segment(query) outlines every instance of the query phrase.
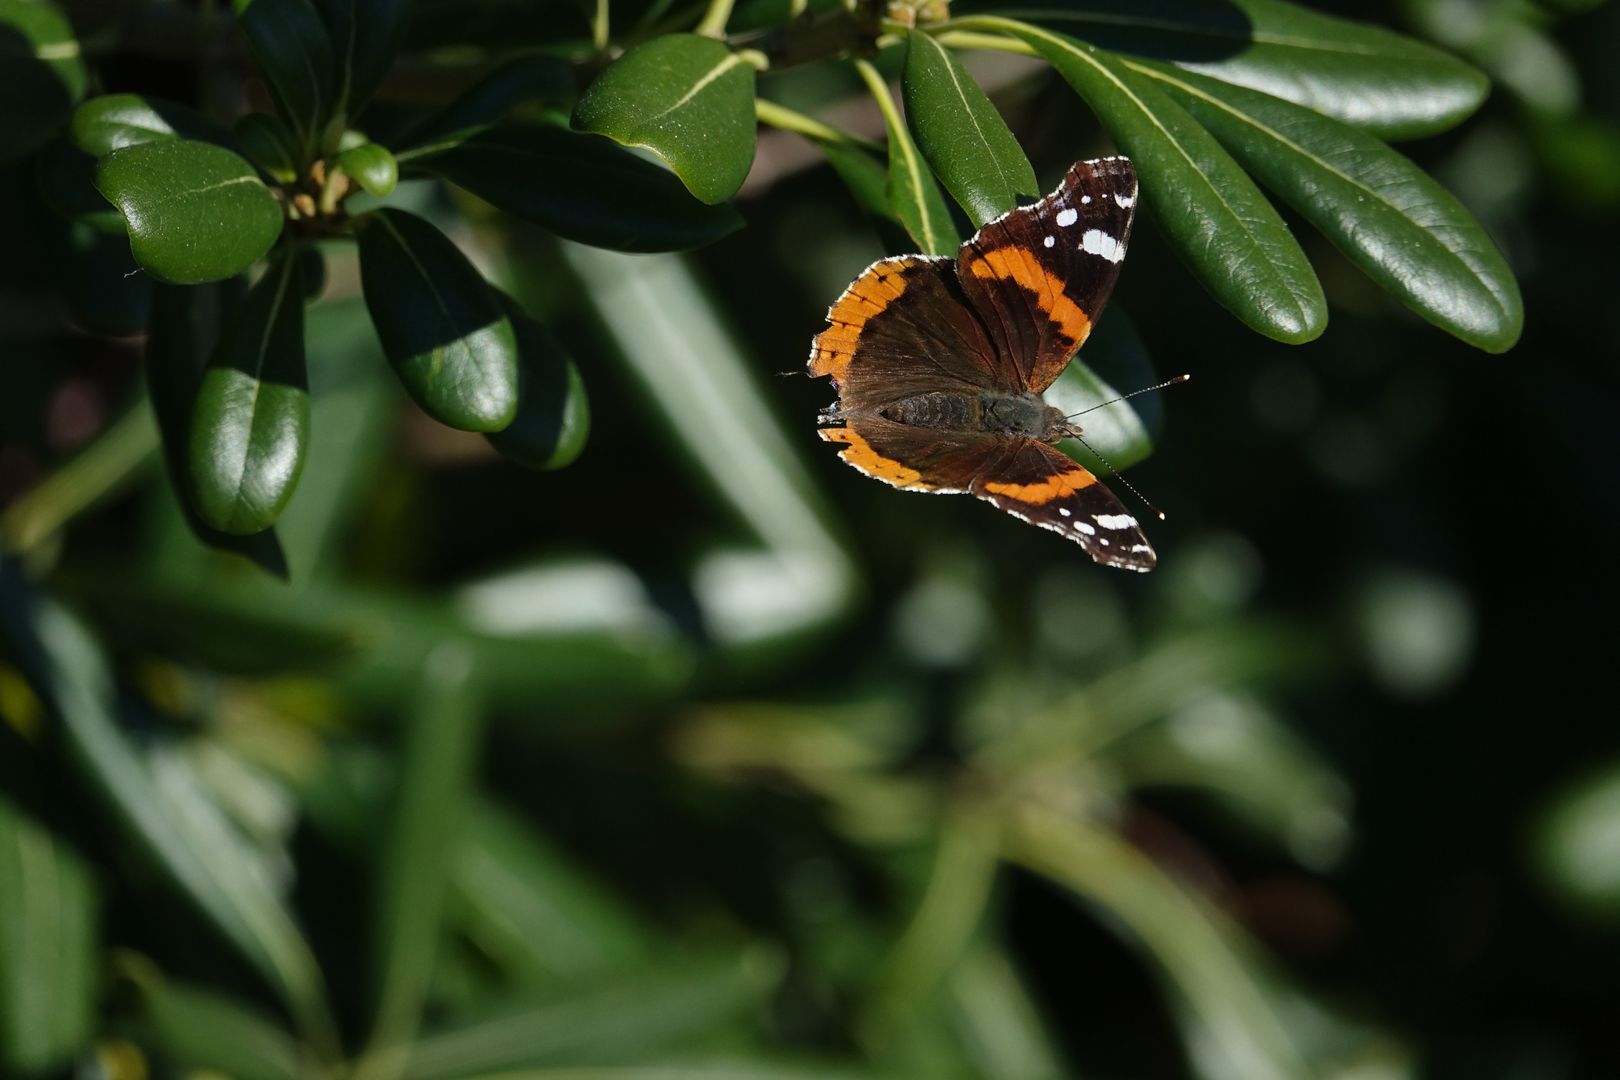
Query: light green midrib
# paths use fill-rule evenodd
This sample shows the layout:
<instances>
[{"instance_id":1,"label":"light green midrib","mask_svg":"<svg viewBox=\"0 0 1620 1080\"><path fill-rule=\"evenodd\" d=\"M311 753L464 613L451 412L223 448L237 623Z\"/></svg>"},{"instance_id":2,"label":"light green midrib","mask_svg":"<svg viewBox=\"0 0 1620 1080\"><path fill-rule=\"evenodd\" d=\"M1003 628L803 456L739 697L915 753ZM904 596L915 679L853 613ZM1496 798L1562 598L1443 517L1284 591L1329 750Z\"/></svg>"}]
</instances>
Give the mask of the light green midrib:
<instances>
[{"instance_id":1,"label":"light green midrib","mask_svg":"<svg viewBox=\"0 0 1620 1080\"><path fill-rule=\"evenodd\" d=\"M957 68L944 46L925 35L913 35L913 39L920 37L938 50L954 88L968 118L1002 181L1016 199L1018 184L1004 168L983 128L961 83ZM1000 210L1004 211L1012 207L1004 205Z\"/></svg>"},{"instance_id":2,"label":"light green midrib","mask_svg":"<svg viewBox=\"0 0 1620 1080\"><path fill-rule=\"evenodd\" d=\"M916 196L919 225L924 234L930 255L936 253L941 245L926 198L920 169L919 154L911 141L899 116L885 81L871 64L863 60L856 63L884 117L889 134L891 166L897 153L905 168Z\"/></svg>"}]
</instances>

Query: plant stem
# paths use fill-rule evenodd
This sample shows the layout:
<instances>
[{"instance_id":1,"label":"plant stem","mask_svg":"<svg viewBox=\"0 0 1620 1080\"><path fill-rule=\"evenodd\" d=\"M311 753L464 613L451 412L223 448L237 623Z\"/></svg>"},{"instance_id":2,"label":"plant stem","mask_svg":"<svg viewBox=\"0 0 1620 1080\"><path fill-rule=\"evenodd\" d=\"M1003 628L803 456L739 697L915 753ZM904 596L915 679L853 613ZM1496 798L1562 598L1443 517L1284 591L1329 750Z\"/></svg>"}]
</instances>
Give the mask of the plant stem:
<instances>
[{"instance_id":1,"label":"plant stem","mask_svg":"<svg viewBox=\"0 0 1620 1080\"><path fill-rule=\"evenodd\" d=\"M818 142L835 143L857 147L879 154L885 151L881 144L857 137L809 116L764 99L756 99L756 115L761 122L779 129L796 133Z\"/></svg>"},{"instance_id":2,"label":"plant stem","mask_svg":"<svg viewBox=\"0 0 1620 1080\"><path fill-rule=\"evenodd\" d=\"M864 59L856 59L854 63L857 71L865 83L884 117L890 131L905 131L905 125L896 107L887 83L883 77L871 63Z\"/></svg>"},{"instance_id":3,"label":"plant stem","mask_svg":"<svg viewBox=\"0 0 1620 1080\"><path fill-rule=\"evenodd\" d=\"M941 25L930 29L934 37L943 45L960 48L999 51L1028 56L1040 55L1034 47L1020 40L1004 36L957 29L961 22Z\"/></svg>"},{"instance_id":4,"label":"plant stem","mask_svg":"<svg viewBox=\"0 0 1620 1080\"><path fill-rule=\"evenodd\" d=\"M591 26L593 47L599 52L606 48L609 38L610 21L609 16L609 0L597 0L595 11Z\"/></svg>"},{"instance_id":5,"label":"plant stem","mask_svg":"<svg viewBox=\"0 0 1620 1080\"><path fill-rule=\"evenodd\" d=\"M0 518L0 535L8 549L23 556L32 553L74 518L119 488L158 450L158 436L154 418L144 396L80 452L25 495L12 504Z\"/></svg>"},{"instance_id":6,"label":"plant stem","mask_svg":"<svg viewBox=\"0 0 1620 1080\"><path fill-rule=\"evenodd\" d=\"M718 38L722 38L733 7L734 0L710 0L709 7L694 32L698 34Z\"/></svg>"}]
</instances>

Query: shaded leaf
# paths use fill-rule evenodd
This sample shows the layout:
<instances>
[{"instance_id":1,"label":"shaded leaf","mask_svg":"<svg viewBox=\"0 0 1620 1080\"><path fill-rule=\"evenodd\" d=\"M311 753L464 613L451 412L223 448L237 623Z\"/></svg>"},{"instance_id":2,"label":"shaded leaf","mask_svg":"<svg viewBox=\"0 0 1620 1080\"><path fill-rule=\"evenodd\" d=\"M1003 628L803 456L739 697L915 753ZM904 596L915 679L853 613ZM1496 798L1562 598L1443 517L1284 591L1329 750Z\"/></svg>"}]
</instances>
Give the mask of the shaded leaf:
<instances>
[{"instance_id":1,"label":"shaded leaf","mask_svg":"<svg viewBox=\"0 0 1620 1080\"><path fill-rule=\"evenodd\" d=\"M707 244L741 227L742 219L731 206L707 206L693 199L671 173L598 136L581 134L548 125L501 125L461 143L418 156L402 155L507 212L540 225L568 239L595 246L635 252L683 250Z\"/></svg>"},{"instance_id":2,"label":"shaded leaf","mask_svg":"<svg viewBox=\"0 0 1620 1080\"><path fill-rule=\"evenodd\" d=\"M891 213L900 220L924 254L945 255L954 253L959 245L960 236L934 179L900 117L885 82L867 61L856 61L857 68L884 115L888 138L888 170L885 188L885 197Z\"/></svg>"},{"instance_id":3,"label":"shaded leaf","mask_svg":"<svg viewBox=\"0 0 1620 1080\"><path fill-rule=\"evenodd\" d=\"M73 29L60 8L48 0L0 0L0 163L27 156L61 130L73 106L84 93L88 76Z\"/></svg>"},{"instance_id":4,"label":"shaded leaf","mask_svg":"<svg viewBox=\"0 0 1620 1080\"><path fill-rule=\"evenodd\" d=\"M456 98L441 111L429 117L409 132L406 140L398 145L415 147L447 138L458 133L468 133L501 120L518 105L531 102L557 104L569 100L574 94L575 84L571 66L560 58L547 55L535 55L515 59L497 68Z\"/></svg>"},{"instance_id":5,"label":"shaded leaf","mask_svg":"<svg viewBox=\"0 0 1620 1080\"><path fill-rule=\"evenodd\" d=\"M90 869L69 847L0 792L0 1067L7 1075L44 1074L67 1066L87 1045L92 1035L97 993L97 965L99 945L98 898Z\"/></svg>"},{"instance_id":6,"label":"shaded leaf","mask_svg":"<svg viewBox=\"0 0 1620 1080\"><path fill-rule=\"evenodd\" d=\"M469 431L498 431L512 422L518 409L517 343L510 321L501 311L483 278L456 246L429 222L401 210L383 209L366 216L359 221L359 249L364 298L387 357L414 400L435 419L450 426Z\"/></svg>"},{"instance_id":7,"label":"shaded leaf","mask_svg":"<svg viewBox=\"0 0 1620 1080\"><path fill-rule=\"evenodd\" d=\"M123 213L136 262L160 280L176 284L195 284L234 276L262 257L278 239L284 222L281 206L248 163L230 151L206 143L182 140L169 140L124 147L99 160L96 167L96 188Z\"/></svg>"},{"instance_id":8,"label":"shaded leaf","mask_svg":"<svg viewBox=\"0 0 1620 1080\"><path fill-rule=\"evenodd\" d=\"M1233 0L1218 4L1195 0L1080 0L1066 5L1019 4L1019 17L1113 50L1164 60L1220 80L1277 96L1389 138L1410 138L1449 129L1474 112L1484 100L1489 86L1483 74L1457 57L1414 39L1382 28L1331 16L1279 0Z\"/></svg>"},{"instance_id":9,"label":"shaded leaf","mask_svg":"<svg viewBox=\"0 0 1620 1080\"><path fill-rule=\"evenodd\" d=\"M190 453L191 490L199 517L211 527L236 536L258 532L272 525L291 496L301 473L309 437L309 396L305 366L303 300L295 257L283 253L251 290L231 318L199 386L191 424Z\"/></svg>"},{"instance_id":10,"label":"shaded leaf","mask_svg":"<svg viewBox=\"0 0 1620 1080\"><path fill-rule=\"evenodd\" d=\"M358 114L385 76L404 40L412 9L411 0L318 0L327 27L337 69L338 103L334 111L351 118Z\"/></svg>"},{"instance_id":11,"label":"shaded leaf","mask_svg":"<svg viewBox=\"0 0 1620 1080\"><path fill-rule=\"evenodd\" d=\"M1483 228L1453 196L1411 162L1375 138L1277 98L1163 66L1138 68L1163 86L1253 174L1326 235L1355 264L1419 315L1479 348L1498 353L1513 346L1523 326L1523 305L1516 279Z\"/></svg>"},{"instance_id":12,"label":"shaded leaf","mask_svg":"<svg viewBox=\"0 0 1620 1080\"><path fill-rule=\"evenodd\" d=\"M292 1080L302 1074L299 1045L275 1020L216 990L190 986L164 977L152 965L140 958L125 957L121 966L124 977L137 988L136 1036L169 1062L195 1070L213 1069L240 1080Z\"/></svg>"},{"instance_id":13,"label":"shaded leaf","mask_svg":"<svg viewBox=\"0 0 1620 1080\"><path fill-rule=\"evenodd\" d=\"M284 184L293 182L298 176L302 154L297 137L280 117L272 113L250 112L239 117L232 129L232 137L238 149L256 166L277 181Z\"/></svg>"},{"instance_id":14,"label":"shaded leaf","mask_svg":"<svg viewBox=\"0 0 1620 1080\"><path fill-rule=\"evenodd\" d=\"M1142 191L1177 250L1216 299L1257 332L1296 345L1319 336L1327 321L1325 298L1312 268L1281 218L1240 167L1200 125L1145 78L1129 71L1122 60L1064 35L1006 20L978 19L1031 44L1088 102L1137 169Z\"/></svg>"},{"instance_id":15,"label":"shaded leaf","mask_svg":"<svg viewBox=\"0 0 1620 1080\"><path fill-rule=\"evenodd\" d=\"M1024 152L989 99L951 53L930 36L913 30L909 33L903 84L906 118L918 146L941 181L977 227L1017 206L1019 197L1040 195L1038 180Z\"/></svg>"},{"instance_id":16,"label":"shaded leaf","mask_svg":"<svg viewBox=\"0 0 1620 1080\"><path fill-rule=\"evenodd\" d=\"M341 151L336 160L338 165L368 193L380 197L385 196L392 192L398 181L398 162L386 148L374 143L366 143Z\"/></svg>"},{"instance_id":17,"label":"shaded leaf","mask_svg":"<svg viewBox=\"0 0 1620 1080\"><path fill-rule=\"evenodd\" d=\"M88 225L100 232L120 237L127 235L124 220L118 210L94 187L95 158L82 152L66 139L52 139L35 156L35 180L42 196L51 207L65 217Z\"/></svg>"},{"instance_id":18,"label":"shaded leaf","mask_svg":"<svg viewBox=\"0 0 1620 1080\"><path fill-rule=\"evenodd\" d=\"M625 145L645 147L667 162L693 195L709 205L725 201L740 188L749 171L755 149L754 67L718 40L694 34L668 34L632 48L593 82L577 104L572 123L580 130L606 135Z\"/></svg>"},{"instance_id":19,"label":"shaded leaf","mask_svg":"<svg viewBox=\"0 0 1620 1080\"><path fill-rule=\"evenodd\" d=\"M283 115L296 130L307 161L315 155L328 122L337 109L337 77L332 42L317 10L309 0L233 0L234 9L255 59Z\"/></svg>"},{"instance_id":20,"label":"shaded leaf","mask_svg":"<svg viewBox=\"0 0 1620 1080\"><path fill-rule=\"evenodd\" d=\"M67 223L64 248L54 253L53 263L58 285L67 301L73 322L91 333L115 337L124 337L140 333L146 327L155 283L149 275L142 274L132 258L127 242L121 237L108 235L83 222Z\"/></svg>"},{"instance_id":21,"label":"shaded leaf","mask_svg":"<svg viewBox=\"0 0 1620 1080\"><path fill-rule=\"evenodd\" d=\"M584 384L576 365L560 343L543 325L523 313L511 302L504 304L515 329L518 347L519 399L518 415L508 427L485 437L505 457L527 467L544 470L559 469L571 463L582 452L589 432L590 414Z\"/></svg>"},{"instance_id":22,"label":"shaded leaf","mask_svg":"<svg viewBox=\"0 0 1620 1080\"><path fill-rule=\"evenodd\" d=\"M70 140L81 150L94 157L100 157L120 148L161 140L188 139L217 143L223 141L224 134L219 127L189 107L147 96L126 93L99 96L84 102L74 112L70 127Z\"/></svg>"}]
</instances>

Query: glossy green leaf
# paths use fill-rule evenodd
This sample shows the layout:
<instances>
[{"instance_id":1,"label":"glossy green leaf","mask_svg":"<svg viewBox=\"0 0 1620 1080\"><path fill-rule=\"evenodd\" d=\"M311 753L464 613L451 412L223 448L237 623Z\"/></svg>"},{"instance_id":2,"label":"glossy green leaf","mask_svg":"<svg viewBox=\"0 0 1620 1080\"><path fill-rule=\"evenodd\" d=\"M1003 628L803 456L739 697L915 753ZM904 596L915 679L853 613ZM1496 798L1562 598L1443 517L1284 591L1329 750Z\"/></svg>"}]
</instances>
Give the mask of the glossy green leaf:
<instances>
[{"instance_id":1,"label":"glossy green leaf","mask_svg":"<svg viewBox=\"0 0 1620 1080\"><path fill-rule=\"evenodd\" d=\"M247 159L279 183L290 184L298 177L302 154L297 137L280 117L274 114L261 112L250 112L241 116L232 127L232 137L237 147Z\"/></svg>"},{"instance_id":2,"label":"glossy green leaf","mask_svg":"<svg viewBox=\"0 0 1620 1080\"><path fill-rule=\"evenodd\" d=\"M1481 72L1449 53L1383 28L1323 14L1283 0L1233 0L1220 4L1196 0L1076 0L1068 5L1017 4L1020 17L1109 49L1172 62L1223 81L1268 93L1389 138L1409 138L1449 129L1475 111L1485 98L1489 84Z\"/></svg>"},{"instance_id":3,"label":"glossy green leaf","mask_svg":"<svg viewBox=\"0 0 1620 1080\"><path fill-rule=\"evenodd\" d=\"M384 350L408 392L427 413L449 426L472 431L499 431L514 420L518 406L517 345L513 329L481 275L451 241L427 221L403 211L383 209L366 216L359 223L359 250L364 297Z\"/></svg>"},{"instance_id":4,"label":"glossy green leaf","mask_svg":"<svg viewBox=\"0 0 1620 1080\"><path fill-rule=\"evenodd\" d=\"M526 103L558 104L571 100L576 89L571 66L561 58L547 55L533 55L515 59L497 68L456 98L440 112L428 118L410 131L406 141L399 145L420 146L461 133L468 133L501 120L516 107Z\"/></svg>"},{"instance_id":5,"label":"glossy green leaf","mask_svg":"<svg viewBox=\"0 0 1620 1080\"><path fill-rule=\"evenodd\" d=\"M101 159L96 165L96 188L123 213L135 261L159 280L177 284L195 284L230 277L246 269L266 253L280 235L284 220L280 204L247 162L230 151L203 142L168 140L125 147Z\"/></svg>"},{"instance_id":6,"label":"glossy green leaf","mask_svg":"<svg viewBox=\"0 0 1620 1080\"><path fill-rule=\"evenodd\" d=\"M508 427L485 437L505 457L527 467L544 470L559 469L571 463L582 452L589 432L590 414L584 383L572 358L546 328L510 302L505 306L515 329L519 353L519 405L517 417Z\"/></svg>"},{"instance_id":7,"label":"glossy green leaf","mask_svg":"<svg viewBox=\"0 0 1620 1080\"><path fill-rule=\"evenodd\" d=\"M739 190L751 166L755 148L754 69L748 61L716 39L692 34L668 34L633 48L595 79L577 104L572 122L579 130L606 135L627 146L645 147L667 162L693 195L709 205L723 202Z\"/></svg>"},{"instance_id":8,"label":"glossy green leaf","mask_svg":"<svg viewBox=\"0 0 1620 1080\"><path fill-rule=\"evenodd\" d=\"M1515 344L1523 325L1523 302L1512 272L1486 232L1455 198L1415 165L1376 138L1280 99L1164 66L1137 66L1167 90L1255 176L1325 234L1350 260L1419 315L1469 343L1491 352L1501 352Z\"/></svg>"},{"instance_id":9,"label":"glossy green leaf","mask_svg":"<svg viewBox=\"0 0 1620 1080\"><path fill-rule=\"evenodd\" d=\"M227 326L198 388L189 449L192 494L198 515L208 526L236 536L258 532L272 525L291 496L303 466L309 435L309 396L305 363L303 299L295 258L283 254L249 292Z\"/></svg>"},{"instance_id":10,"label":"glossy green leaf","mask_svg":"<svg viewBox=\"0 0 1620 1080\"><path fill-rule=\"evenodd\" d=\"M366 143L343 151L337 156L336 163L368 193L380 197L385 196L392 192L398 181L398 164L395 158L386 148L374 143Z\"/></svg>"},{"instance_id":11,"label":"glossy green leaf","mask_svg":"<svg viewBox=\"0 0 1620 1080\"><path fill-rule=\"evenodd\" d=\"M82 152L66 139L52 139L35 156L35 180L41 195L52 208L68 219L86 224L100 232L119 237L127 235L122 214L94 187L95 158Z\"/></svg>"},{"instance_id":12,"label":"glossy green leaf","mask_svg":"<svg viewBox=\"0 0 1620 1080\"><path fill-rule=\"evenodd\" d=\"M90 869L71 847L26 814L23 809L0 792L0 1070L9 1075L45 1074L64 1068L85 1049L92 1035L96 1001L99 936L97 891Z\"/></svg>"},{"instance_id":13,"label":"glossy green leaf","mask_svg":"<svg viewBox=\"0 0 1620 1080\"><path fill-rule=\"evenodd\" d=\"M142 753L129 741L114 713L115 691L106 662L86 631L60 608L40 600L27 605L28 627L7 629L28 634L35 663L25 674L57 723L74 770L106 807L108 819L119 824L135 853L145 857L280 995L309 1037L329 1044L332 1030L321 977L312 954L288 911L235 831L213 802L194 798L178 804L160 783Z\"/></svg>"},{"instance_id":14,"label":"glossy green leaf","mask_svg":"<svg viewBox=\"0 0 1620 1080\"><path fill-rule=\"evenodd\" d=\"M447 874L462 829L463 813L476 762L482 719L475 687L473 657L465 645L447 641L427 658L406 724L398 776L381 848L372 920L371 985L377 1008L368 1052L385 1056L400 1054L418 1027L438 944Z\"/></svg>"},{"instance_id":15,"label":"glossy green leaf","mask_svg":"<svg viewBox=\"0 0 1620 1080\"><path fill-rule=\"evenodd\" d=\"M708 206L693 199L671 173L599 136L580 134L549 125L508 125L492 129L461 143L418 156L402 155L502 209L580 243L632 252L683 250L707 244L741 227L742 219L731 206Z\"/></svg>"},{"instance_id":16,"label":"glossy green leaf","mask_svg":"<svg viewBox=\"0 0 1620 1080\"><path fill-rule=\"evenodd\" d=\"M94 157L100 157L127 146L162 140L185 139L212 142L222 141L223 133L215 124L188 107L156 98L126 93L99 96L84 102L74 111L69 132L71 141L81 150Z\"/></svg>"},{"instance_id":17,"label":"glossy green leaf","mask_svg":"<svg viewBox=\"0 0 1620 1080\"><path fill-rule=\"evenodd\" d=\"M1020 196L1039 196L1039 185L1033 169L1018 142L988 98L952 54L930 36L913 30L909 35L902 88L908 125L931 168L976 227L1016 207Z\"/></svg>"},{"instance_id":18,"label":"glossy green leaf","mask_svg":"<svg viewBox=\"0 0 1620 1080\"><path fill-rule=\"evenodd\" d=\"M885 82L872 65L863 60L856 62L857 68L884 115L888 138L889 163L886 184L886 200L892 214L899 219L924 254L945 255L954 253L959 245L960 236L933 176L902 121Z\"/></svg>"},{"instance_id":19,"label":"glossy green leaf","mask_svg":"<svg viewBox=\"0 0 1620 1080\"><path fill-rule=\"evenodd\" d=\"M187 985L164 977L144 959L126 956L122 960L123 975L136 988L135 1033L137 1040L160 1053L164 1061L193 1070L214 1070L238 1080L292 1080L304 1074L302 1056L296 1040L269 1016L217 990Z\"/></svg>"},{"instance_id":20,"label":"glossy green leaf","mask_svg":"<svg viewBox=\"0 0 1620 1080\"><path fill-rule=\"evenodd\" d=\"M74 104L84 94L88 76L72 26L58 6L48 0L0 0L0 163L25 157L60 131Z\"/></svg>"},{"instance_id":21,"label":"glossy green leaf","mask_svg":"<svg viewBox=\"0 0 1620 1080\"><path fill-rule=\"evenodd\" d=\"M1140 179L1142 194L1180 254L1214 297L1254 330L1286 343L1301 343L1317 337L1326 325L1327 309L1319 281L1287 226L1245 173L1208 132L1145 77L1132 73L1119 58L1063 35L1008 20L986 18L975 20L1027 41L1087 100L1122 150L1132 159Z\"/></svg>"},{"instance_id":22,"label":"glossy green leaf","mask_svg":"<svg viewBox=\"0 0 1620 1080\"><path fill-rule=\"evenodd\" d=\"M404 39L413 6L410 0L318 0L335 54L340 111L349 118L357 115L382 81Z\"/></svg>"},{"instance_id":23,"label":"glossy green leaf","mask_svg":"<svg viewBox=\"0 0 1620 1080\"><path fill-rule=\"evenodd\" d=\"M145 371L149 397L158 426L168 478L179 496L178 502L192 532L207 546L243 555L273 575L287 577L287 563L274 529L247 536L234 536L209 527L196 512L191 491L190 447L197 396L207 358L213 351L222 326L231 319L241 299L241 290L234 281L204 287L156 286L145 354Z\"/></svg>"},{"instance_id":24,"label":"glossy green leaf","mask_svg":"<svg viewBox=\"0 0 1620 1080\"><path fill-rule=\"evenodd\" d=\"M336 111L338 86L331 38L311 0L233 0L234 9L255 59L281 112L298 134L303 151L313 158L329 121Z\"/></svg>"}]
</instances>

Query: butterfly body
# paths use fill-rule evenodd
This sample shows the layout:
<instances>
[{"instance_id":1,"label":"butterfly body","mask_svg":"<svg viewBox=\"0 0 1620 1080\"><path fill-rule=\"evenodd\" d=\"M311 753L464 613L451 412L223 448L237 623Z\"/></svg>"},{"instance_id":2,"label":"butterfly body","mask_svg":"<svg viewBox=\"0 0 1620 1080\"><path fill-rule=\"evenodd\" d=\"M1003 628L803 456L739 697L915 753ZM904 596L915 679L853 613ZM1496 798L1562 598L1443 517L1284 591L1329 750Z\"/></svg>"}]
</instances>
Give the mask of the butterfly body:
<instances>
[{"instance_id":1,"label":"butterfly body","mask_svg":"<svg viewBox=\"0 0 1620 1080\"><path fill-rule=\"evenodd\" d=\"M951 258L911 255L879 260L858 277L828 311L829 326L815 338L808 367L812 375L832 378L840 399L822 415L821 438L842 445L841 458L868 475L905 490L973 494L1028 522L1077 541L1097 562L1134 570L1151 570L1156 558L1134 519L1100 480L1051 445L1080 431L1041 397L1085 340L1111 292L1127 244L1137 192L1134 170L1127 158L1117 157L1078 162L1051 195L987 223Z\"/></svg>"}]
</instances>

